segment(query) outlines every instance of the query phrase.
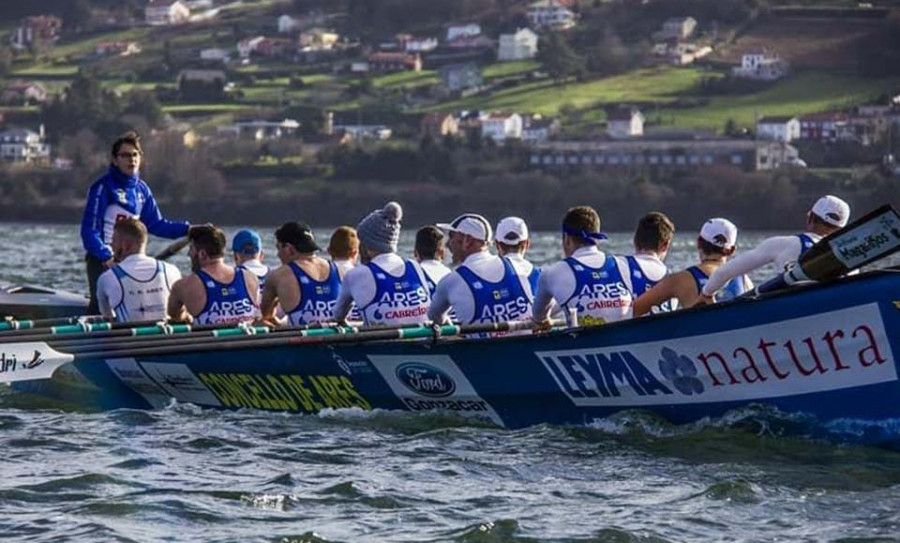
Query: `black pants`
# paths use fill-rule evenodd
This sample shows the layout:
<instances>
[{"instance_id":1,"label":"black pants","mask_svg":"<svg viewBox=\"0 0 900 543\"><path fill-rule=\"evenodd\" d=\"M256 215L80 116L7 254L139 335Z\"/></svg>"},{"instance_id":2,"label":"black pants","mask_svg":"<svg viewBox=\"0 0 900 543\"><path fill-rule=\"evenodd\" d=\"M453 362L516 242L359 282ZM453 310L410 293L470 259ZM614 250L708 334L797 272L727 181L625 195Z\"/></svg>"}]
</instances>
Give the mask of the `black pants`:
<instances>
[{"instance_id":1,"label":"black pants","mask_svg":"<svg viewBox=\"0 0 900 543\"><path fill-rule=\"evenodd\" d=\"M90 295L88 311L88 315L95 315L99 314L99 308L97 298L97 282L99 277L106 269L102 261L89 254L85 258L86 263L87 277Z\"/></svg>"}]
</instances>

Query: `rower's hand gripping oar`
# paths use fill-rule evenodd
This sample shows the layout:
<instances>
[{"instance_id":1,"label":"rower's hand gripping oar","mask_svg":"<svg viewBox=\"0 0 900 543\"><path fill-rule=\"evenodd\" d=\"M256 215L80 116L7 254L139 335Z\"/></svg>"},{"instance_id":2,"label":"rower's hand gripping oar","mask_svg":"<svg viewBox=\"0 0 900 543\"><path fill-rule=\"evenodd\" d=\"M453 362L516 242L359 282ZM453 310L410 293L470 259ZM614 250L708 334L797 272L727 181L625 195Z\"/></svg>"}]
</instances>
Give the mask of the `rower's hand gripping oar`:
<instances>
[{"instance_id":1,"label":"rower's hand gripping oar","mask_svg":"<svg viewBox=\"0 0 900 543\"><path fill-rule=\"evenodd\" d=\"M900 250L900 215L891 205L884 205L851 223L823 239L803 254L797 263L783 274L760 285L752 293L756 295L781 290L795 284L806 281L825 281L837 278L863 266L890 255Z\"/></svg>"},{"instance_id":2,"label":"rower's hand gripping oar","mask_svg":"<svg viewBox=\"0 0 900 543\"><path fill-rule=\"evenodd\" d=\"M57 369L64 364L74 361L74 355L59 352L51 348L45 343L32 343L7 344L0 347L0 382L9 383L13 382L46 379L51 378Z\"/></svg>"},{"instance_id":3,"label":"rower's hand gripping oar","mask_svg":"<svg viewBox=\"0 0 900 543\"><path fill-rule=\"evenodd\" d=\"M158 260L166 260L179 252L190 243L189 239L186 237L179 239L172 243L156 255L154 256Z\"/></svg>"}]
</instances>

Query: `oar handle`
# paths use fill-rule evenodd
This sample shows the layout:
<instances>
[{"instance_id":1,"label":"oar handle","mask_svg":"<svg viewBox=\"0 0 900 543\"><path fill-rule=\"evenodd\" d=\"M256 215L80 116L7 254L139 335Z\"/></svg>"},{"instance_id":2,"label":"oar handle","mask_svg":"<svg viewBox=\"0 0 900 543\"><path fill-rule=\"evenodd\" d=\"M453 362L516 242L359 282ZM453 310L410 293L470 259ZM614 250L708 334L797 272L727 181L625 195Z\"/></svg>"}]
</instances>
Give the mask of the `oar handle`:
<instances>
[{"instance_id":1,"label":"oar handle","mask_svg":"<svg viewBox=\"0 0 900 543\"><path fill-rule=\"evenodd\" d=\"M185 237L174 242L158 253L155 257L158 260L166 260L179 252L190 243L189 239Z\"/></svg>"}]
</instances>

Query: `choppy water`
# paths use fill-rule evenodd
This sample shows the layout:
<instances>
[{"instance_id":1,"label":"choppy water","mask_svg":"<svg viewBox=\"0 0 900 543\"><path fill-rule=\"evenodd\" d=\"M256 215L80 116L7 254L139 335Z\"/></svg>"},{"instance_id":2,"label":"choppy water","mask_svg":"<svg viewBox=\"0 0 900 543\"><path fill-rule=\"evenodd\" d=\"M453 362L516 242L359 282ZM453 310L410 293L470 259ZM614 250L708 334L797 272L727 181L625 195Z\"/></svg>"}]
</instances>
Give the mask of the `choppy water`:
<instances>
[{"instance_id":1,"label":"choppy water","mask_svg":"<svg viewBox=\"0 0 900 543\"><path fill-rule=\"evenodd\" d=\"M341 411L309 416L254 412L222 413L179 404L153 413L127 410L90 414L0 390L0 538L11 541L372 542L389 541L520 542L853 541L900 541L900 454L889 450L827 443L810 438L786 437L793 421L750 408L718 420L677 427L640 412L626 413L585 428L541 426L511 431L444 416ZM0 254L5 264L0 280L46 284L74 290L83 290L82 254L73 226L0 225ZM671 268L680 269L694 260L693 235L680 235L670 259ZM532 257L543 264L558 257L558 235L537 235ZM616 235L610 245L613 251L628 251L629 235ZM742 235L742 243L752 245L761 235ZM162 248L166 242L153 242L151 253ZM173 261L187 269L183 254ZM270 250L274 244L270 234L264 240Z\"/></svg>"}]
</instances>

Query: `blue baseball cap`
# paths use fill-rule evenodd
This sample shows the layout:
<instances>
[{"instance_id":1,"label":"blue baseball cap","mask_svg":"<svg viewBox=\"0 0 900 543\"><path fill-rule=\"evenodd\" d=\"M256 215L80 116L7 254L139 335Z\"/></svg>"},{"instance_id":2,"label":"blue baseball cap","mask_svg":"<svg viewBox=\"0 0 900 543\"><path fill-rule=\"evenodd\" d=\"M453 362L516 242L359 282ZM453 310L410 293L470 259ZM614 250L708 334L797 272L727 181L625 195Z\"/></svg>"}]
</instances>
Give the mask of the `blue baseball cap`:
<instances>
[{"instance_id":1,"label":"blue baseball cap","mask_svg":"<svg viewBox=\"0 0 900 543\"><path fill-rule=\"evenodd\" d=\"M247 255L253 255L261 251L261 238L255 231L248 229L242 229L234 235L232 243L232 251Z\"/></svg>"}]
</instances>

